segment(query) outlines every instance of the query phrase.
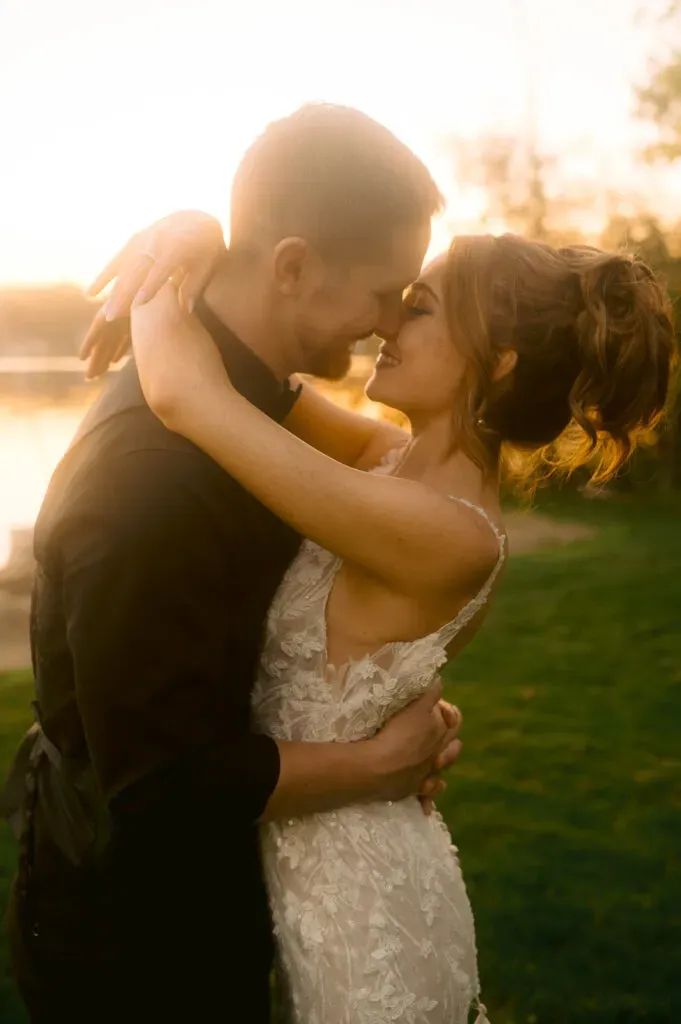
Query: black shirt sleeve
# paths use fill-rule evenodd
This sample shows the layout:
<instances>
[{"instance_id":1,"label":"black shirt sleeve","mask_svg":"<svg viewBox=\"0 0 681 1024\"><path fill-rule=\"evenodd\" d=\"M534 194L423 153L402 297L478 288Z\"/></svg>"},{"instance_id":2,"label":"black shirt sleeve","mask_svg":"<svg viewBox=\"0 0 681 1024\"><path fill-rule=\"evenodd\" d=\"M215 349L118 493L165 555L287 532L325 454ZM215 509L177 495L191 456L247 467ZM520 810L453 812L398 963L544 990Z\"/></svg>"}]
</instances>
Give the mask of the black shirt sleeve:
<instances>
[{"instance_id":1,"label":"black shirt sleeve","mask_svg":"<svg viewBox=\"0 0 681 1024\"><path fill-rule=\"evenodd\" d=\"M252 733L249 721L250 679L230 679L224 669L229 663L225 626L233 599L227 585L234 546L244 542L238 501L226 501L224 473L199 453L167 450L130 452L102 463L75 501L60 530L58 542L68 643L73 661L77 704L94 768L112 811L143 811L165 801L218 805L233 820L256 821L278 781L279 748L271 738Z\"/></svg>"}]
</instances>

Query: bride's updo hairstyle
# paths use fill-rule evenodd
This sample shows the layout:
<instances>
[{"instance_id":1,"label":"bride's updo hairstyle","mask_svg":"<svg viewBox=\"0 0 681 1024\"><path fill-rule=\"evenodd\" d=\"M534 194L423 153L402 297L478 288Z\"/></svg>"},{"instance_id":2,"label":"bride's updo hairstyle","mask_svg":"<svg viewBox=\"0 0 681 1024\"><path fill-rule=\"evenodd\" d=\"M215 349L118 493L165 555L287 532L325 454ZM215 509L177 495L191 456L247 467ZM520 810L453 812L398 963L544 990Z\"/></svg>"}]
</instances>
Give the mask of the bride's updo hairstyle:
<instances>
[{"instance_id":1,"label":"bride's updo hairstyle","mask_svg":"<svg viewBox=\"0 0 681 1024\"><path fill-rule=\"evenodd\" d=\"M482 467L494 465L500 454L513 475L535 480L555 474L568 475L588 462L595 484L609 479L622 467L638 442L662 418L677 352L669 299L650 268L637 257L580 246L558 249L512 235L456 237L449 251L445 273L446 310L452 337L466 362L461 403L457 403L458 432L468 453ZM495 382L493 373L500 355L508 348L517 351L517 363L511 372Z\"/></svg>"}]
</instances>

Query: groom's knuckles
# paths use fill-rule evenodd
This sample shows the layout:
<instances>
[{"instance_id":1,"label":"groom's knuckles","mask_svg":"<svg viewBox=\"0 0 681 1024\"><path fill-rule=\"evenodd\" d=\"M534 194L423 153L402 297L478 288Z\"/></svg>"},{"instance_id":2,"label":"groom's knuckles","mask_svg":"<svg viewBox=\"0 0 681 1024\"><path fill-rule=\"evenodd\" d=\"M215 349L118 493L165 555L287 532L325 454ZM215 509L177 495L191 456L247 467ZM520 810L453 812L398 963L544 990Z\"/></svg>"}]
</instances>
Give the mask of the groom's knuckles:
<instances>
[{"instance_id":1,"label":"groom's knuckles","mask_svg":"<svg viewBox=\"0 0 681 1024\"><path fill-rule=\"evenodd\" d=\"M439 705L443 718L449 728L453 728L458 732L461 726L463 719L459 708L450 704L446 701L441 699Z\"/></svg>"},{"instance_id":2,"label":"groom's knuckles","mask_svg":"<svg viewBox=\"0 0 681 1024\"><path fill-rule=\"evenodd\" d=\"M445 770L453 765L460 755L463 745L461 740L455 738L448 743L437 757L435 763L436 770L441 771Z\"/></svg>"},{"instance_id":3,"label":"groom's knuckles","mask_svg":"<svg viewBox=\"0 0 681 1024\"><path fill-rule=\"evenodd\" d=\"M437 775L430 775L424 782L419 794L422 798L434 800L446 789L447 783Z\"/></svg>"},{"instance_id":4,"label":"groom's knuckles","mask_svg":"<svg viewBox=\"0 0 681 1024\"><path fill-rule=\"evenodd\" d=\"M455 743L460 742L457 738L457 730L453 728L449 728L446 732L441 747L441 753L443 753Z\"/></svg>"},{"instance_id":5,"label":"groom's knuckles","mask_svg":"<svg viewBox=\"0 0 681 1024\"><path fill-rule=\"evenodd\" d=\"M443 684L442 679L438 676L434 682L431 685L428 692L432 695L433 703L437 703L442 698L443 690Z\"/></svg>"}]
</instances>

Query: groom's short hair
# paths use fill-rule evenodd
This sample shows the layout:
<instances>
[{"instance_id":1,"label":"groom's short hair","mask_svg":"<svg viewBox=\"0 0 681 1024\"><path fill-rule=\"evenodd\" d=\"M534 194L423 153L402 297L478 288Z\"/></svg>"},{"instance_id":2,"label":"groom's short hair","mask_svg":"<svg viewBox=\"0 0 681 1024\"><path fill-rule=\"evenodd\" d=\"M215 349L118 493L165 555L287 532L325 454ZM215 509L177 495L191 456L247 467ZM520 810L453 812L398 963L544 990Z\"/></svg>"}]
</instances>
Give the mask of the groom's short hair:
<instances>
[{"instance_id":1,"label":"groom's short hair","mask_svg":"<svg viewBox=\"0 0 681 1024\"><path fill-rule=\"evenodd\" d=\"M416 225L427 221L442 208L443 198L427 168L406 145L399 141L387 128L354 108L322 103L305 105L291 115L270 124L244 155L234 178L231 202L231 249L236 253L257 252L263 244L273 244L285 237L298 236L310 240L324 256L352 257L381 247L395 227Z\"/></svg>"}]
</instances>

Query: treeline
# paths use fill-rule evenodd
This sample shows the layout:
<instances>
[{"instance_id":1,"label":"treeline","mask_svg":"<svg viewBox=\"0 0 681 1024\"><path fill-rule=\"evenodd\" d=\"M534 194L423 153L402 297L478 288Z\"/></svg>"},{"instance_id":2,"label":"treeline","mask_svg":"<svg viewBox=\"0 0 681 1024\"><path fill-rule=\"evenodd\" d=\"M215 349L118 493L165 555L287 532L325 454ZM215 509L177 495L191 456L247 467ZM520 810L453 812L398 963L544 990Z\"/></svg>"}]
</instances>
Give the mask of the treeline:
<instances>
[{"instance_id":1,"label":"treeline","mask_svg":"<svg viewBox=\"0 0 681 1024\"><path fill-rule=\"evenodd\" d=\"M73 285L66 285L0 288L0 357L47 356L74 356L98 305L85 298L80 289Z\"/></svg>"}]
</instances>

